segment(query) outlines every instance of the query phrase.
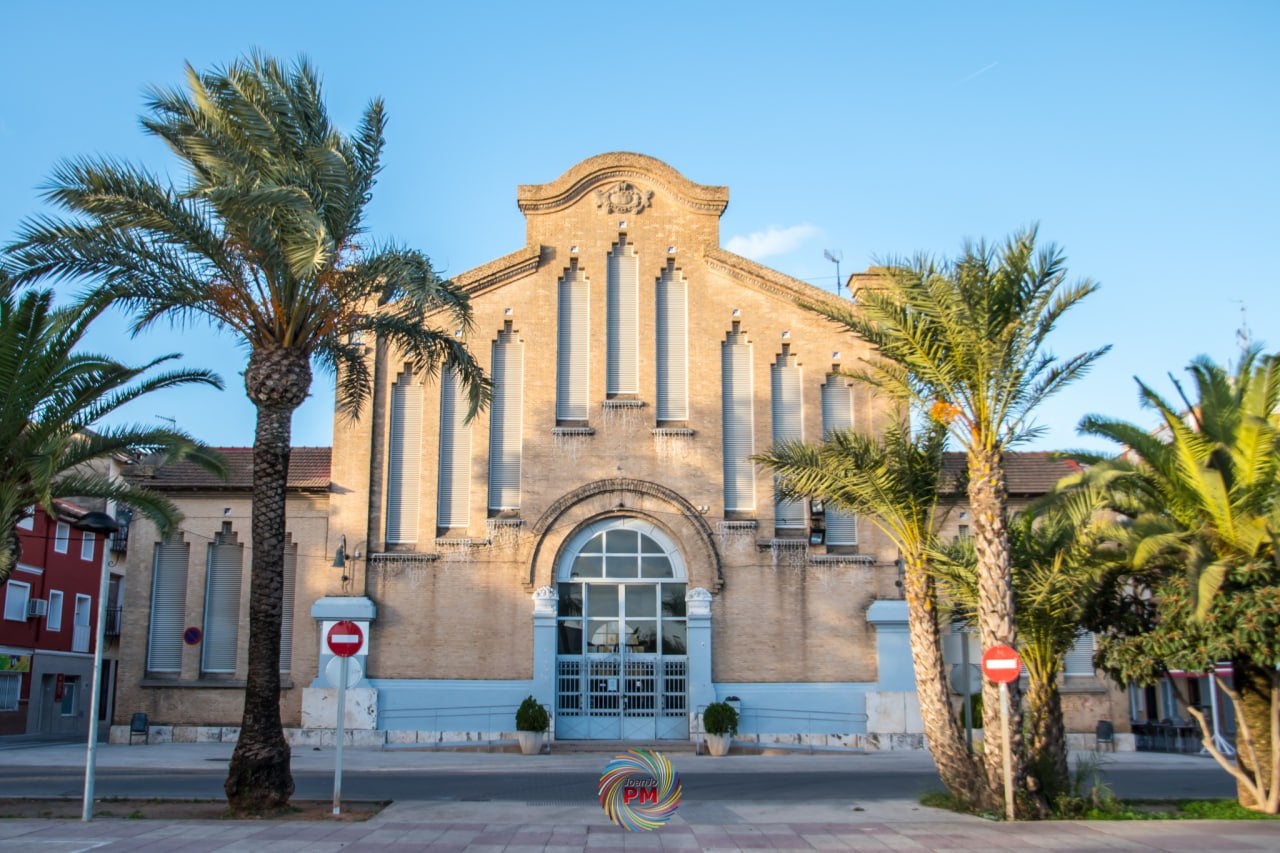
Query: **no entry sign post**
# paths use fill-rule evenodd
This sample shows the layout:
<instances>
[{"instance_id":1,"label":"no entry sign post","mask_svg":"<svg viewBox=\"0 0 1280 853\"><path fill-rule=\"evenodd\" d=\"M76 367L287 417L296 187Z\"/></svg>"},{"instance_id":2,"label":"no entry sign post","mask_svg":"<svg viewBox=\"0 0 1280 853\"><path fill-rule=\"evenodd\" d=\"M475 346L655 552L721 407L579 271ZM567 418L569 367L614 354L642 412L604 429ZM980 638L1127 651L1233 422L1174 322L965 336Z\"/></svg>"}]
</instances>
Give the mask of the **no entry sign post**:
<instances>
[{"instance_id":1,"label":"no entry sign post","mask_svg":"<svg viewBox=\"0 0 1280 853\"><path fill-rule=\"evenodd\" d=\"M332 807L334 816L340 814L343 744L345 737L345 694L347 686L349 659L359 651L363 644L364 638L363 631L357 623L345 620L336 623L331 627L326 636L328 648L340 661L340 670L337 688L337 704L335 771Z\"/></svg>"},{"instance_id":2,"label":"no entry sign post","mask_svg":"<svg viewBox=\"0 0 1280 853\"><path fill-rule=\"evenodd\" d=\"M982 659L982 670L985 677L999 685L1001 733L1002 743L1002 764L1006 813L1006 818L1011 821L1015 819L1011 761L1008 684L1018 679L1021 672L1021 660L1016 650L1006 645L999 645L988 648L984 653Z\"/></svg>"}]
</instances>

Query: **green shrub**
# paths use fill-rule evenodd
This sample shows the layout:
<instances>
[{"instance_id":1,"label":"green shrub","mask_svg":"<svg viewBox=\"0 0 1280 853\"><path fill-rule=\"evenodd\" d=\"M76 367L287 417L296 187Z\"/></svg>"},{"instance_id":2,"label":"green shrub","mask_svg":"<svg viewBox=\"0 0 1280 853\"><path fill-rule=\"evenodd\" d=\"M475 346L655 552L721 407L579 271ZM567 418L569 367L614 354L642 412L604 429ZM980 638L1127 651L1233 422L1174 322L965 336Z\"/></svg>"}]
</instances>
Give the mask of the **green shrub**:
<instances>
[{"instance_id":1,"label":"green shrub","mask_svg":"<svg viewBox=\"0 0 1280 853\"><path fill-rule=\"evenodd\" d=\"M531 695L523 700L516 713L516 727L518 731L545 732L549 729L550 721L549 715L545 708Z\"/></svg>"},{"instance_id":2,"label":"green shrub","mask_svg":"<svg viewBox=\"0 0 1280 853\"><path fill-rule=\"evenodd\" d=\"M732 706L724 702L715 702L708 705L703 713L703 725L706 733L714 735L732 735L737 733L738 715Z\"/></svg>"}]
</instances>

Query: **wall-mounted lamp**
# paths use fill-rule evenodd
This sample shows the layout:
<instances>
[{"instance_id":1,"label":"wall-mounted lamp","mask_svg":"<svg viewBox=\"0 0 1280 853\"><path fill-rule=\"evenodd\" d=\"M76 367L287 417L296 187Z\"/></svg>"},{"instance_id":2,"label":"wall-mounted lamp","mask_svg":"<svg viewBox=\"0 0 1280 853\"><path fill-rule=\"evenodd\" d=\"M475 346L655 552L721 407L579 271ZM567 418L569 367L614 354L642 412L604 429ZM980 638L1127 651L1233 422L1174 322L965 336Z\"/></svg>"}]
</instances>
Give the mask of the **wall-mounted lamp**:
<instances>
[{"instance_id":1,"label":"wall-mounted lamp","mask_svg":"<svg viewBox=\"0 0 1280 853\"><path fill-rule=\"evenodd\" d=\"M343 570L341 581L345 590L352 581L354 572L347 570L347 559L358 561L364 557L359 546L348 553L346 536L342 534L339 538L339 543L334 556L332 567Z\"/></svg>"}]
</instances>

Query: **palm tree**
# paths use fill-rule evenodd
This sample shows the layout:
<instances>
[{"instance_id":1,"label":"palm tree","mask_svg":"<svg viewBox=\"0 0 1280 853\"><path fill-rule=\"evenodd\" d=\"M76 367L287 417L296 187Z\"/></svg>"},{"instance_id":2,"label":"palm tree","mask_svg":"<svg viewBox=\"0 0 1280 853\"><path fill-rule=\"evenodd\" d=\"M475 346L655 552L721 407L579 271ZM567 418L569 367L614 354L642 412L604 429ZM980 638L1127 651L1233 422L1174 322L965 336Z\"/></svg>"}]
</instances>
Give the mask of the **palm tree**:
<instances>
[{"instance_id":1,"label":"palm tree","mask_svg":"<svg viewBox=\"0 0 1280 853\"><path fill-rule=\"evenodd\" d=\"M1102 511L1106 507L1104 494L1093 487L1078 487L1055 492L1010 520L1009 529L1016 626L1020 640L1019 651L1029 679L1025 702L1030 762L1049 797L1069 791L1066 734L1058 681L1064 657L1073 646L1082 627L1089 624L1097 608L1097 600L1112 590L1112 581L1121 573L1121 554L1113 545L1125 535ZM972 623L976 617L978 598L976 563L969 539L950 544L931 564L945 598L957 618Z\"/></svg>"},{"instance_id":2,"label":"palm tree","mask_svg":"<svg viewBox=\"0 0 1280 853\"><path fill-rule=\"evenodd\" d=\"M956 798L989 809L999 808L999 789L989 787L980 768L968 751L962 732L952 712L946 667L943 662L936 585L928 563L933 547L934 516L938 501L945 431L935 424L913 440L908 424L900 423L889 428L879 440L847 431L833 432L821 446L789 441L775 445L770 452L753 458L778 473L780 499L821 498L830 506L861 515L883 532L897 547L904 565L904 589L916 685L924 727L930 750L944 785Z\"/></svg>"},{"instance_id":3,"label":"palm tree","mask_svg":"<svg viewBox=\"0 0 1280 853\"><path fill-rule=\"evenodd\" d=\"M55 498L98 498L123 502L151 517L161 529L171 529L180 518L177 508L165 497L95 470L92 463L115 455L160 452L173 459L188 458L220 472L220 457L183 432L133 426L102 427L97 424L129 402L154 391L197 382L221 388L220 380L208 371L182 370L145 375L177 356L164 356L139 367L129 367L103 355L75 351L92 321L100 315L106 304L102 299L56 309L50 290L29 290L18 296L0 271L0 387L6 390L0 401L0 584L7 579L20 557L16 524L36 505L53 515Z\"/></svg>"},{"instance_id":4,"label":"palm tree","mask_svg":"<svg viewBox=\"0 0 1280 853\"><path fill-rule=\"evenodd\" d=\"M1237 777L1241 804L1274 812L1280 802L1280 680L1273 632L1262 627L1274 605L1238 607L1280 581L1280 355L1262 355L1252 348L1244 352L1234 375L1203 356L1190 365L1195 392L1192 398L1175 379L1179 400L1171 403L1139 380L1141 402L1158 413L1161 428L1151 433L1127 422L1096 416L1085 417L1080 428L1084 433L1111 439L1128 449L1119 459L1099 461L1099 476L1106 476L1118 509L1133 516L1131 555L1134 570L1157 570L1154 590L1167 592L1166 601L1157 596L1155 606L1161 617L1150 633L1165 642L1155 661L1199 647L1217 650L1195 668L1207 668L1227 655L1233 662L1235 687L1226 691L1239 706L1241 747L1234 767L1206 741L1206 747ZM1190 595L1184 619L1174 604Z\"/></svg>"},{"instance_id":5,"label":"palm tree","mask_svg":"<svg viewBox=\"0 0 1280 853\"><path fill-rule=\"evenodd\" d=\"M467 389L472 416L487 400L489 383L461 341L472 320L466 293L437 277L422 253L390 245L377 247L362 239L362 220L384 149L385 110L380 98L369 103L354 133L345 137L330 123L317 74L304 59L287 68L271 58L256 54L204 75L187 66L187 91L154 90L142 126L168 144L188 173L189 183L179 191L145 171L112 161L71 161L57 168L46 197L72 216L65 220L36 219L26 224L12 250L22 277L50 274L91 279L136 313L135 333L162 318L183 322L202 317L239 335L248 347L245 390L258 411L254 445L250 629L243 723L225 787L233 809L251 813L285 805L294 788L279 710L279 656L286 486L293 412L310 392L313 362L337 374L338 406L356 417L373 385L362 336L398 349L428 374L447 364Z\"/></svg>"},{"instance_id":6,"label":"palm tree","mask_svg":"<svg viewBox=\"0 0 1280 853\"><path fill-rule=\"evenodd\" d=\"M1030 418L1038 405L1081 375L1106 351L1105 347L1059 361L1045 350L1047 338L1063 314L1097 288L1091 281L1066 286L1065 256L1054 245L1037 251L1035 227L1011 236L999 250L984 243L966 244L959 259L941 264L925 258L883 267L878 286L857 293L857 304L847 308L826 304L808 306L859 335L876 348L860 377L897 398L928 409L933 418L946 425L968 458L968 500L973 514L972 532L977 557L979 601L977 620L982 648L1017 643L1006 519L1006 485L1002 456L1011 446L1040 434ZM989 784L995 788L1002 778L999 695L993 683L983 687L985 756ZM1011 720L1010 748L1015 779L1024 784L1026 773L1018 685L1010 684Z\"/></svg>"}]
</instances>

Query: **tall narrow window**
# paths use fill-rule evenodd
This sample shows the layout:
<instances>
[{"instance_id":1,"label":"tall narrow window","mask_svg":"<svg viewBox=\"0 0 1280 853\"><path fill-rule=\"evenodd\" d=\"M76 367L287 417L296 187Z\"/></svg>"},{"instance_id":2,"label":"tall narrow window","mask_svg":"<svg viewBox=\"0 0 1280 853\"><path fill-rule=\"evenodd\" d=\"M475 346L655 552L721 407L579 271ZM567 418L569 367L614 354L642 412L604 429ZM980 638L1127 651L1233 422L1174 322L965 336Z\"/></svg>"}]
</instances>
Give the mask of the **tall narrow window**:
<instances>
[{"instance_id":1,"label":"tall narrow window","mask_svg":"<svg viewBox=\"0 0 1280 853\"><path fill-rule=\"evenodd\" d=\"M683 422L688 420L688 323L687 282L681 271L675 268L674 261L670 260L656 284L656 310L657 420L660 425L666 422Z\"/></svg>"},{"instance_id":2,"label":"tall narrow window","mask_svg":"<svg viewBox=\"0 0 1280 853\"><path fill-rule=\"evenodd\" d=\"M46 619L46 629L52 632L61 630L64 606L64 593L59 590L50 590L49 597L48 613Z\"/></svg>"},{"instance_id":3,"label":"tall narrow window","mask_svg":"<svg viewBox=\"0 0 1280 853\"><path fill-rule=\"evenodd\" d=\"M638 257L623 233L608 256L607 271L607 373L606 392L609 397L639 394L638 347L638 300L639 282Z\"/></svg>"},{"instance_id":4,"label":"tall narrow window","mask_svg":"<svg viewBox=\"0 0 1280 853\"><path fill-rule=\"evenodd\" d=\"M286 545L284 550L280 658L279 668L282 673L291 671L294 608L298 555L298 547L289 533L286 540Z\"/></svg>"},{"instance_id":5,"label":"tall narrow window","mask_svg":"<svg viewBox=\"0 0 1280 853\"><path fill-rule=\"evenodd\" d=\"M209 673L235 673L240 609L241 579L243 572L243 548L229 522L224 522L221 530L209 546L207 571L202 666L202 671Z\"/></svg>"},{"instance_id":6,"label":"tall narrow window","mask_svg":"<svg viewBox=\"0 0 1280 853\"><path fill-rule=\"evenodd\" d=\"M386 540L388 544L408 544L417 542L421 467L422 389L411 368L407 368L392 386L388 455Z\"/></svg>"},{"instance_id":7,"label":"tall narrow window","mask_svg":"<svg viewBox=\"0 0 1280 853\"><path fill-rule=\"evenodd\" d=\"M557 367L557 420L561 425L586 424L588 416L589 370L589 280L579 269L575 258L559 282L558 303Z\"/></svg>"},{"instance_id":8,"label":"tall narrow window","mask_svg":"<svg viewBox=\"0 0 1280 853\"><path fill-rule=\"evenodd\" d=\"M749 513L755 511L755 491L754 466L749 457L754 453L753 424L753 407L752 348L745 333L740 330L740 322L736 320L722 345L722 395L724 496L726 513Z\"/></svg>"},{"instance_id":9,"label":"tall narrow window","mask_svg":"<svg viewBox=\"0 0 1280 853\"><path fill-rule=\"evenodd\" d=\"M469 521L471 452L471 430L466 418L468 407L467 396L457 372L446 366L441 372L441 394L437 526L442 529L455 528L467 529Z\"/></svg>"},{"instance_id":10,"label":"tall narrow window","mask_svg":"<svg viewBox=\"0 0 1280 853\"><path fill-rule=\"evenodd\" d=\"M493 394L490 409L489 484L488 508L492 512L519 510L521 497L522 424L524 346L513 329L513 321L507 320L492 347L492 370Z\"/></svg>"},{"instance_id":11,"label":"tall narrow window","mask_svg":"<svg viewBox=\"0 0 1280 853\"><path fill-rule=\"evenodd\" d=\"M803 441L802 375L797 357L790 352L790 343L782 343L782 350L771 367L771 394L772 438L775 445L785 442ZM775 528L779 530L805 529L807 525L805 501L801 500L775 501ZM780 481L775 476L775 485Z\"/></svg>"},{"instance_id":12,"label":"tall narrow window","mask_svg":"<svg viewBox=\"0 0 1280 853\"><path fill-rule=\"evenodd\" d=\"M96 535L93 531L82 531L81 552L80 556L82 561L91 561L93 560L96 543Z\"/></svg>"},{"instance_id":13,"label":"tall narrow window","mask_svg":"<svg viewBox=\"0 0 1280 853\"><path fill-rule=\"evenodd\" d=\"M72 652L85 653L90 652L91 640L92 597L84 594L76 594L73 612L73 625Z\"/></svg>"},{"instance_id":14,"label":"tall narrow window","mask_svg":"<svg viewBox=\"0 0 1280 853\"><path fill-rule=\"evenodd\" d=\"M828 439L833 432L851 430L854 424L853 396L851 385L847 379L833 372L828 374L821 393L824 440ZM826 542L828 546L852 546L857 544L857 520L854 514L829 507L826 511Z\"/></svg>"},{"instance_id":15,"label":"tall narrow window","mask_svg":"<svg viewBox=\"0 0 1280 853\"><path fill-rule=\"evenodd\" d=\"M178 536L157 544L154 555L147 671L179 673L181 667L189 555L189 545Z\"/></svg>"},{"instance_id":16,"label":"tall narrow window","mask_svg":"<svg viewBox=\"0 0 1280 853\"><path fill-rule=\"evenodd\" d=\"M64 522L57 522L55 528L54 551L58 553L68 553L70 536L70 525Z\"/></svg>"}]
</instances>

